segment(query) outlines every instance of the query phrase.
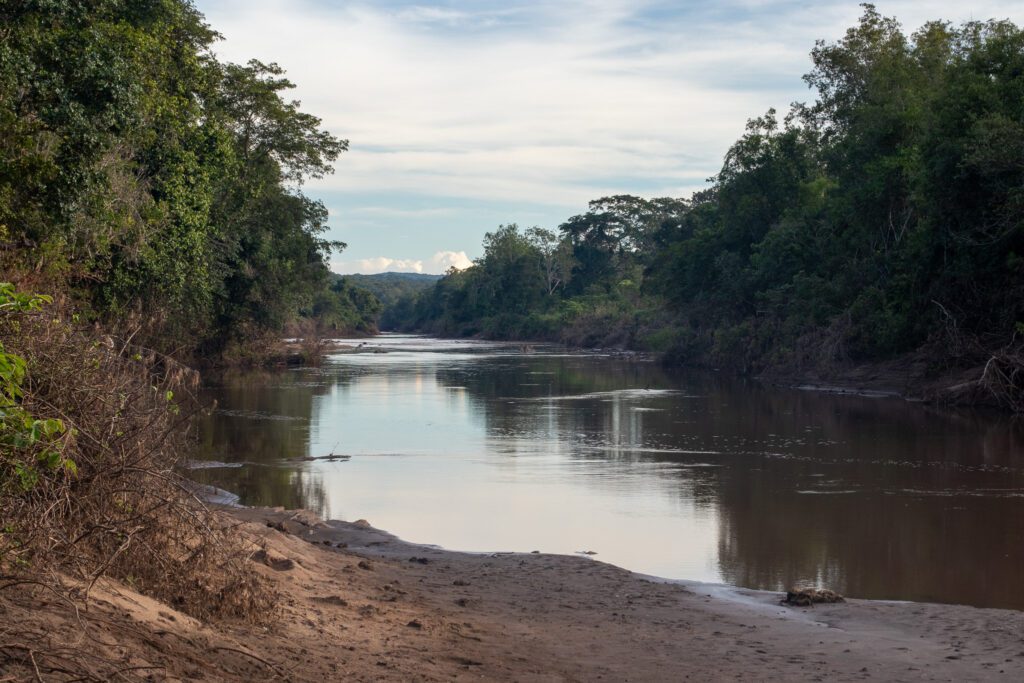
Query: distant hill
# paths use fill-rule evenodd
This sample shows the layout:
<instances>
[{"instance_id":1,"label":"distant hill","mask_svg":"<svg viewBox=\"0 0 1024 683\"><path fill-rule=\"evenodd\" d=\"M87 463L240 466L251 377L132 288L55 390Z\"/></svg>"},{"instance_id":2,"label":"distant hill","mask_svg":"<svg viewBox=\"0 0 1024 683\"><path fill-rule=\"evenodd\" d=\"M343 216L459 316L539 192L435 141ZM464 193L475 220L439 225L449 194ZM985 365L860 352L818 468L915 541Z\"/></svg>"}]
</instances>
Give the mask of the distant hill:
<instances>
[{"instance_id":1,"label":"distant hill","mask_svg":"<svg viewBox=\"0 0 1024 683\"><path fill-rule=\"evenodd\" d=\"M367 290L373 293L386 308L394 303L400 298L417 293L431 286L444 276L441 275L403 272L386 272L372 275L358 274L334 275L338 278L344 277L353 285Z\"/></svg>"}]
</instances>

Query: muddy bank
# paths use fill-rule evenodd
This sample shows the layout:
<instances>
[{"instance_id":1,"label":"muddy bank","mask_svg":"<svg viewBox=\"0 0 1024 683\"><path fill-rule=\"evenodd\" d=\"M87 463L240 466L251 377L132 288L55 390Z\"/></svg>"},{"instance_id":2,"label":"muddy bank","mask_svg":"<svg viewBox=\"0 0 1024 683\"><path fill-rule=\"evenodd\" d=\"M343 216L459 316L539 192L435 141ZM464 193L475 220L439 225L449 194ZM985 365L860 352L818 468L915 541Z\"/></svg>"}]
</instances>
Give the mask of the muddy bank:
<instances>
[{"instance_id":1,"label":"muddy bank","mask_svg":"<svg viewBox=\"0 0 1024 683\"><path fill-rule=\"evenodd\" d=\"M579 340L560 338L523 340L478 335L466 337L442 335L438 338L486 340L518 346L528 352L535 347L562 346L567 352L608 356L631 362L656 362L668 368L720 371L739 377L750 377L775 387L870 397L895 398L944 406L987 409L1012 412L1014 405L981 381L986 369L984 364L967 367L942 367L942 355L922 350L885 361L835 365L831 367L817 366L810 369L786 362L761 370L716 364L705 357L682 357L670 352L660 352L638 349L630 344L604 340L589 344Z\"/></svg>"},{"instance_id":2,"label":"muddy bank","mask_svg":"<svg viewBox=\"0 0 1024 683\"><path fill-rule=\"evenodd\" d=\"M892 397L940 405L1006 410L994 394L978 382L985 371L983 366L936 371L925 357L909 356L895 360L822 370L807 371L783 368L772 369L759 375L758 380L779 387L872 397Z\"/></svg>"},{"instance_id":3,"label":"muddy bank","mask_svg":"<svg viewBox=\"0 0 1024 683\"><path fill-rule=\"evenodd\" d=\"M270 578L281 595L281 610L269 628L237 624L206 625L111 581L96 586L90 608L79 617L41 595L5 620L40 634L40 649L88 645L90 655L114 660L128 679L231 681L420 680L649 681L757 679L762 680L1021 680L1024 676L1024 613L943 605L857 601L798 609L779 606L780 595L644 577L585 557L532 554L467 554L408 544L364 523L322 522L309 513L259 509L233 509L222 513L238 520L238 532L253 541L252 570ZM29 668L9 675L34 677ZM57 671L45 680L62 680Z\"/></svg>"}]
</instances>

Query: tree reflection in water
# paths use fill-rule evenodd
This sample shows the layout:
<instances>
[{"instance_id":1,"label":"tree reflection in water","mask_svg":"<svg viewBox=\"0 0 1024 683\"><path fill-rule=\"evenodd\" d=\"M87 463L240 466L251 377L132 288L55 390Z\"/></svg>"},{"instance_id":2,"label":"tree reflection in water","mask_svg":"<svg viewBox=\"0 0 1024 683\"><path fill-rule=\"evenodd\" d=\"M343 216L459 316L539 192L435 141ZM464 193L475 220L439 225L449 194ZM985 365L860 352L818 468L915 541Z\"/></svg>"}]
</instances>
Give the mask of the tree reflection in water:
<instances>
[{"instance_id":1,"label":"tree reflection in water","mask_svg":"<svg viewBox=\"0 0 1024 683\"><path fill-rule=\"evenodd\" d=\"M605 559L637 570L777 590L799 582L825 585L857 597L928 600L1024 609L1024 436L1020 422L994 416L936 410L899 401L779 389L711 373L668 372L653 364L592 355L549 353L518 354L514 347L456 344L401 338L390 341L393 353L340 356L320 370L226 377L209 391L223 407L202 426L201 458L258 465L198 472L206 480L240 494L243 503L311 508L326 516L334 508L370 509L405 533L452 533L450 542L483 551L533 538L570 553L591 524ZM356 456L352 463L281 463L282 457L322 456L334 450ZM411 459L369 457L389 453L417 455Z\"/></svg>"}]
</instances>

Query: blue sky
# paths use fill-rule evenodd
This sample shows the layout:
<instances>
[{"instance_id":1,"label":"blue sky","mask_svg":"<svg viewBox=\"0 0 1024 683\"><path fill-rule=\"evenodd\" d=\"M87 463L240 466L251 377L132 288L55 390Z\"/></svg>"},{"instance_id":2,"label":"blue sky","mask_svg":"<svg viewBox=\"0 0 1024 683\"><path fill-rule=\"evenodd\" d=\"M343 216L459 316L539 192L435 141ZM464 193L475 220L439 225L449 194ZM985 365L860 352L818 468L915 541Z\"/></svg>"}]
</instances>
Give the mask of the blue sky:
<instances>
[{"instance_id":1,"label":"blue sky","mask_svg":"<svg viewBox=\"0 0 1024 683\"><path fill-rule=\"evenodd\" d=\"M330 212L331 237L350 246L331 260L336 272L402 270L437 273L480 256L482 235L505 222L553 228L570 216L585 211L588 201L605 195L688 196L717 171L726 149L741 134L746 119L814 97L802 81L815 39L837 40L863 11L856 2L777 0L728 0L721 2L586 0L579 2L350 2L342 0L197 0L197 6L225 39L215 47L221 58L241 63L253 57L279 63L297 85L294 96L334 134L351 142L332 176L306 184L305 192L324 201ZM901 1L876 3L882 13L898 17L909 31L930 19L964 20L1006 17L1024 24L1024 2Z\"/></svg>"}]
</instances>

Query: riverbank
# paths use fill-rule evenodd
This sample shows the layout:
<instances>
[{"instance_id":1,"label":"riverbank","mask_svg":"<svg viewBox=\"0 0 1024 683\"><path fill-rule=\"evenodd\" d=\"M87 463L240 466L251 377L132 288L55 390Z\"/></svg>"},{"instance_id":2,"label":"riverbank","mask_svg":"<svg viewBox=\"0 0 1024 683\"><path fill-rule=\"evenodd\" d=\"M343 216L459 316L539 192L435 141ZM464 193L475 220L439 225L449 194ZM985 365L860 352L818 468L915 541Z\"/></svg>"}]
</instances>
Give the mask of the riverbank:
<instances>
[{"instance_id":1,"label":"riverbank","mask_svg":"<svg viewBox=\"0 0 1024 683\"><path fill-rule=\"evenodd\" d=\"M770 369L757 375L758 380L780 387L873 397L889 397L938 405L1001 409L1006 407L1000 405L995 395L981 383L985 367L958 368L940 372L932 369L930 359L916 355L907 355L893 360L836 367L829 370L802 370L785 367Z\"/></svg>"},{"instance_id":2,"label":"riverbank","mask_svg":"<svg viewBox=\"0 0 1024 683\"><path fill-rule=\"evenodd\" d=\"M442 339L490 341L531 349L548 345L558 345L573 353L605 355L631 361L659 363L668 368L721 372L740 377L749 377L775 387L870 397L894 398L949 407L990 409L1002 412L1014 412L1015 399L1002 387L992 383L985 365L941 368L943 360L922 350L883 361L810 366L804 367L795 363L781 363L756 371L745 371L728 365L720 366L705 358L685 358L672 353L634 348L627 343L587 345L578 340L564 338L510 339L477 334L466 337L441 335Z\"/></svg>"},{"instance_id":3,"label":"riverbank","mask_svg":"<svg viewBox=\"0 0 1024 683\"><path fill-rule=\"evenodd\" d=\"M1024 612L929 604L861 601L804 609L779 606L777 594L647 578L586 557L512 553L466 554L405 543L362 522L324 522L307 512L239 508L222 511L238 523L237 532L253 543L252 571L266 577L280 594L280 611L268 628L236 623L203 624L122 584L104 580L93 589L93 599L80 616L40 594L32 605L20 600L6 621L40 633L39 650L88 645L89 655L113 660L130 679L244 681L255 680L442 680L625 681L758 679L763 680L1020 680L1024 675ZM9 673L33 677L30 669Z\"/></svg>"}]
</instances>

